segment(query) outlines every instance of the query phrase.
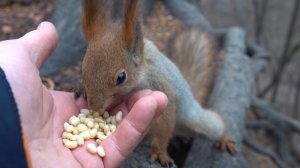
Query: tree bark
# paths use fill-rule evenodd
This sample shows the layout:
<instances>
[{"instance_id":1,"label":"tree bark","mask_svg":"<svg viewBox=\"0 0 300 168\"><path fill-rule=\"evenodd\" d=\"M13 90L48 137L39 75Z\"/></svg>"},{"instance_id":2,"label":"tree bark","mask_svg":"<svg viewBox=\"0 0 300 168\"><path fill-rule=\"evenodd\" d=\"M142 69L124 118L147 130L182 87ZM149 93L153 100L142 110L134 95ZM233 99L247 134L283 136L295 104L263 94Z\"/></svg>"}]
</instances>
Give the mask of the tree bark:
<instances>
[{"instance_id":1,"label":"tree bark","mask_svg":"<svg viewBox=\"0 0 300 168\"><path fill-rule=\"evenodd\" d=\"M251 89L255 76L253 75L252 62L246 54L246 34L241 28L232 28L224 35L224 47L225 53L224 60L222 61L215 87L210 102L212 110L217 112L221 115L225 122L227 127L226 130L230 137L234 139L238 148L240 149L242 144L245 116L247 110L250 104L250 100ZM248 167L243 157L239 154L231 155L213 148L213 142L200 138L195 140L192 146L188 157L186 161L185 167L196 167L200 165L205 168L206 167L212 168L213 167L225 167L231 168L235 167L239 168Z\"/></svg>"}]
</instances>

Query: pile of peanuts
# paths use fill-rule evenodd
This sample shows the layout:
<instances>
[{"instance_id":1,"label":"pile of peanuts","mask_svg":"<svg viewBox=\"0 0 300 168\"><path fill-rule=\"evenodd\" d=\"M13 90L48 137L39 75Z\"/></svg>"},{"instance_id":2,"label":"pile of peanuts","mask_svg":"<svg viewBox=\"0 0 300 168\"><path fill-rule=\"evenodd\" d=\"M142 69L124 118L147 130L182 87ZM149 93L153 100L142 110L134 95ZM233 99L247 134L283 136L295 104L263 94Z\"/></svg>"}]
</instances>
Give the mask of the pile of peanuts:
<instances>
[{"instance_id":1,"label":"pile of peanuts","mask_svg":"<svg viewBox=\"0 0 300 168\"><path fill-rule=\"evenodd\" d=\"M99 144L115 131L117 123L122 120L122 112L120 111L113 116L110 116L108 112L104 112L102 116L97 112L91 111L87 109L81 109L78 116L71 116L68 122L64 122L64 131L62 135L63 142L64 146L70 149L74 149L78 147L83 145L85 140L95 139L98 145L97 147L93 143L89 143L87 146L88 151L93 154L97 154L102 157L105 157L105 152L102 146L100 146Z\"/></svg>"}]
</instances>

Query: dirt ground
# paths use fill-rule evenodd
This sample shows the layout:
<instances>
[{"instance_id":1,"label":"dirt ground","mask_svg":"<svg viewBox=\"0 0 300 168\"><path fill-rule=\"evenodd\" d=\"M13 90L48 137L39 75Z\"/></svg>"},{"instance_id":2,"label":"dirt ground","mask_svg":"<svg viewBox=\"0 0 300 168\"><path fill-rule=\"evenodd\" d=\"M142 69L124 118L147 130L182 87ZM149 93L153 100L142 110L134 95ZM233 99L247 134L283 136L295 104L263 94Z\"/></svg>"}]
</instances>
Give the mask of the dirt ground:
<instances>
[{"instance_id":1,"label":"dirt ground","mask_svg":"<svg viewBox=\"0 0 300 168\"><path fill-rule=\"evenodd\" d=\"M36 3L32 3L29 5L24 6L24 5L17 3L15 3L7 5L0 6L0 40L10 39L15 38L17 38L23 35L28 31L33 29L43 20L49 20L49 19L54 8L54 4L53 0L50 0L46 1L41 1Z\"/></svg>"},{"instance_id":2,"label":"dirt ground","mask_svg":"<svg viewBox=\"0 0 300 168\"><path fill-rule=\"evenodd\" d=\"M17 38L23 35L30 30L33 30L41 21L50 19L52 13L55 6L55 0L50 0L46 1L35 1L29 5L22 5L17 3L1 6L0 7L0 40L3 40ZM171 34L179 27L181 23L168 14L163 7L159 6L156 9L153 15L149 18L148 22L148 26L146 26L146 36L155 41L155 42L162 51L165 51L165 47L166 41ZM72 90L73 86L71 83L80 81L79 70L79 65L66 69L63 73L56 76L52 79L55 83L55 89L62 90ZM260 155L245 147L241 150L249 163L250 167L265 168L271 168L276 167L270 159L266 157ZM271 150L273 147L269 144L269 140L264 137L264 133L260 133L246 132L246 136L250 136L253 140L255 136L256 141L263 145L267 148ZM212 8L212 2L204 1L204 2L208 7L207 9ZM214 21L213 26L220 26L218 21L214 20L214 18L208 18ZM204 12L209 13L205 9ZM226 25L232 24L231 22Z\"/></svg>"}]
</instances>

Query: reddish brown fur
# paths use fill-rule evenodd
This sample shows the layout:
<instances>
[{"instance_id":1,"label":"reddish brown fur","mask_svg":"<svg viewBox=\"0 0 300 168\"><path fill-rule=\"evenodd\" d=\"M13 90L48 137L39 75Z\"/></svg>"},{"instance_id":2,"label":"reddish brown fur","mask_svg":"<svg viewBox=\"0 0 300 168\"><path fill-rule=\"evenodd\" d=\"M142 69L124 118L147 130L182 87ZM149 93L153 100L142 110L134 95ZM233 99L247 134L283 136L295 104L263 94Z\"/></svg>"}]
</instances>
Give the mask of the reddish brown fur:
<instances>
[{"instance_id":1,"label":"reddish brown fur","mask_svg":"<svg viewBox=\"0 0 300 168\"><path fill-rule=\"evenodd\" d=\"M82 21L82 29L87 41L89 41L91 37L92 37L97 33L105 31L103 30L102 30L106 25L110 24L110 16L108 12L106 10L111 8L110 3L109 5L108 1L102 0L94 1L96 0L83 0L83 4Z\"/></svg>"},{"instance_id":2,"label":"reddish brown fur","mask_svg":"<svg viewBox=\"0 0 300 168\"><path fill-rule=\"evenodd\" d=\"M139 13L139 9L138 8L140 5L138 0L132 0L127 2L125 10L124 22L123 35L123 39L128 46L127 45L128 48L133 47L137 47L140 53L138 54L142 54L143 52L143 34L142 30L141 17L138 13ZM141 40L140 43L136 44L132 43L137 39L134 38L138 38ZM138 46L133 46L136 45Z\"/></svg>"},{"instance_id":3,"label":"reddish brown fur","mask_svg":"<svg viewBox=\"0 0 300 168\"><path fill-rule=\"evenodd\" d=\"M213 84L215 74L216 66L216 55L213 36L208 32L203 31L197 27L195 28L183 28L180 32L176 33L174 37L170 41L169 48L170 58L178 67L190 86L195 96L199 102L203 105L207 104L207 100L211 92Z\"/></svg>"},{"instance_id":4,"label":"reddish brown fur","mask_svg":"<svg viewBox=\"0 0 300 168\"><path fill-rule=\"evenodd\" d=\"M169 52L171 60L177 65L180 70L182 74L189 84L194 95L200 103L202 105L207 105L212 89L215 79L218 68L218 64L223 58L224 54L224 50L218 51L215 41L214 36L210 32L204 31L201 28L197 27L195 28L186 28L182 29L179 33L175 33L169 44ZM225 133L217 144L217 147L223 151L227 150L231 153L235 153L238 151L233 140Z\"/></svg>"},{"instance_id":5,"label":"reddish brown fur","mask_svg":"<svg viewBox=\"0 0 300 168\"><path fill-rule=\"evenodd\" d=\"M171 83L160 78L157 74L153 74L158 67L147 64L143 55L144 49L144 42L142 32L140 15L138 13L138 0L128 0L125 11L124 24L116 23L112 22L109 15L108 0L104 2L104 0L84 0L84 6L82 22L83 30L85 36L88 42L88 47L82 65L82 76L88 103L90 109L100 111L107 108L121 97L127 96L131 92L144 87L163 91L168 95L169 103L164 112L155 122L153 128L152 151L152 159L158 159L161 163L166 164L172 162L167 153L167 146L173 132L176 120L176 110L178 105L177 98L173 90L171 90ZM213 52L212 40L208 34L201 33L196 30L187 31L177 37L173 45L172 52L173 60L180 68L195 92L197 97L200 102L204 102L206 97L210 91L210 86L212 85L213 63L214 54ZM128 73L127 81L124 85L116 86L116 76L120 70L124 70ZM198 42L193 36L195 35L204 41ZM200 50L194 43L202 45L204 48ZM200 53L200 57L195 57L195 53ZM204 65L191 64L196 63L200 62ZM190 70L191 66L194 69Z\"/></svg>"},{"instance_id":6,"label":"reddish brown fur","mask_svg":"<svg viewBox=\"0 0 300 168\"><path fill-rule=\"evenodd\" d=\"M172 162L172 160L169 156L167 152L167 147L170 139L171 139L175 125L176 121L176 108L177 108L175 104L169 104L164 113L155 121L152 132L153 133L152 146L152 154L151 159L152 161L159 160L161 164L166 165L167 165Z\"/></svg>"},{"instance_id":7,"label":"reddish brown fur","mask_svg":"<svg viewBox=\"0 0 300 168\"><path fill-rule=\"evenodd\" d=\"M135 38L134 23L137 5L138 5L137 0L134 0L128 4L126 11L131 13L127 15L126 22L129 22L126 27L119 23L113 23L110 18L108 5L110 7L109 1L101 0L84 0L83 5L83 15L82 20L83 32L88 42L88 46L82 65L82 76L88 103L90 108L97 110L101 110L108 107L111 102L115 101L114 97L121 96L134 88L139 81L140 73L140 68L143 63L142 59L140 60L139 65L133 63L132 59L135 59L129 51L133 46L128 44L135 44L140 52L142 49L142 36L140 36L138 40ZM128 76L128 84L116 87L114 81L118 71L123 69L125 69L130 76ZM109 78L104 78L102 73L106 73ZM97 86L94 82L100 83ZM136 43L132 40L137 40ZM113 60L120 60L118 61L111 61ZM104 100L108 100L105 103Z\"/></svg>"},{"instance_id":8,"label":"reddish brown fur","mask_svg":"<svg viewBox=\"0 0 300 168\"><path fill-rule=\"evenodd\" d=\"M140 17L137 13L138 0L129 0L125 12L124 25L120 25L116 23L112 23L107 20L107 15L102 11L107 9L97 7L103 1L91 0L84 1L83 20L83 31L88 42L88 46L82 65L82 76L88 103L90 108L94 110L101 110L116 100L112 96L118 97L129 92L139 85L141 77L142 67L144 67L143 47L144 43L142 34ZM167 93L171 102L167 107L163 115L160 116L154 125L153 131L152 154L153 159L158 159L161 163L166 164L172 161L169 157L166 150L169 140L172 136L173 131L175 124L175 113L176 109L175 96L171 93ZM129 73L126 85L116 87L114 84L114 80L112 80L120 69L125 69ZM164 87L170 88L166 85L156 84L155 79L151 79L157 90L169 90ZM132 50L139 58L132 57ZM104 18L104 20L97 22L100 18ZM138 61L134 59L140 59Z\"/></svg>"},{"instance_id":9,"label":"reddish brown fur","mask_svg":"<svg viewBox=\"0 0 300 168\"><path fill-rule=\"evenodd\" d=\"M133 41L134 41L135 35L135 24L136 18L135 20L137 10L136 8L138 0L132 0L131 2L126 4L127 5L125 13L124 24L123 34L125 42L129 44Z\"/></svg>"}]
</instances>

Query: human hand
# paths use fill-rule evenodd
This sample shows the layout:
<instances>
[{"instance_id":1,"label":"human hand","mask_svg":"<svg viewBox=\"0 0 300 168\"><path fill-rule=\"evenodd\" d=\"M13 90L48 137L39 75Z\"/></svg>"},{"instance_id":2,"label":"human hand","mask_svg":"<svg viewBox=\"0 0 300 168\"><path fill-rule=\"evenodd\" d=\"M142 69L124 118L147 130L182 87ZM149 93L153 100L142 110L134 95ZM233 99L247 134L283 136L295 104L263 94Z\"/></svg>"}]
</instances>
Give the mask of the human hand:
<instances>
[{"instance_id":1,"label":"human hand","mask_svg":"<svg viewBox=\"0 0 300 168\"><path fill-rule=\"evenodd\" d=\"M145 135L155 117L161 113L167 104L167 98L163 93L155 91L146 90L138 92L131 97L128 101L124 102L119 106L123 111L126 116L119 125L116 131L101 144L104 148L107 156L103 159L86 151L85 146L76 149L71 151L63 146L61 136L63 129L63 124L69 117L78 113L80 108L83 108L86 104L84 100L80 99L75 99L73 93L54 91L50 91L42 84L38 69L52 52L57 42L57 34L54 27L51 23L45 22L40 25L38 29L28 33L19 39L0 42L0 66L4 71L12 89L19 111L21 121L21 125L26 136L31 156L33 167L118 167L128 156Z\"/></svg>"}]
</instances>

